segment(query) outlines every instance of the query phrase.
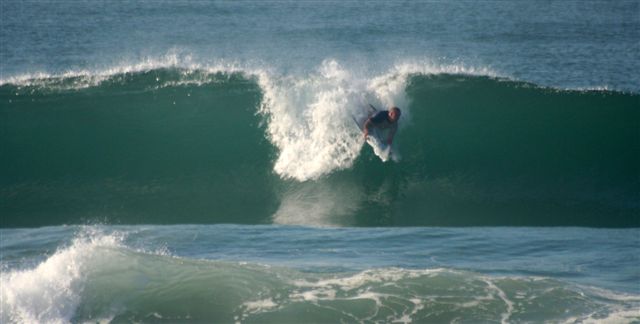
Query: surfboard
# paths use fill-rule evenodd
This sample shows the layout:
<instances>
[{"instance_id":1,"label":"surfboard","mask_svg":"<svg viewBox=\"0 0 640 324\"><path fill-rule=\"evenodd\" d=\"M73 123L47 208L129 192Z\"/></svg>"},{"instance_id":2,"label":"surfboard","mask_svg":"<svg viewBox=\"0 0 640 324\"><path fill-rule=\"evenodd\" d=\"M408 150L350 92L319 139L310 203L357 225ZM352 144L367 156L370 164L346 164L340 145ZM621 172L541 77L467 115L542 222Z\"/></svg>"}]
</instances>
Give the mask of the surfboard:
<instances>
[{"instance_id":1,"label":"surfboard","mask_svg":"<svg viewBox=\"0 0 640 324\"><path fill-rule=\"evenodd\" d=\"M391 146L387 145L382 133L379 128L372 128L369 132L368 136L366 140L367 144L373 148L374 154L380 158L384 162L388 161L392 157L392 153ZM374 114L378 111L373 105L369 104L368 110L367 117L358 119L354 116L352 116L355 123L361 132L365 131L364 130L364 124L368 118Z\"/></svg>"}]
</instances>

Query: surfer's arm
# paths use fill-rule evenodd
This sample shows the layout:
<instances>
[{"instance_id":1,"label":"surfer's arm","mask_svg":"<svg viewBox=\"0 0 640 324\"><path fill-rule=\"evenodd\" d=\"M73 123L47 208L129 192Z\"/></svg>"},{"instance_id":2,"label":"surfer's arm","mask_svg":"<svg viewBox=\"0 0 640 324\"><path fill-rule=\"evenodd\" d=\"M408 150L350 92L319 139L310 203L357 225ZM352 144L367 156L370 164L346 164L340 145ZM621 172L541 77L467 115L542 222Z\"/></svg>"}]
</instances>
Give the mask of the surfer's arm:
<instances>
[{"instance_id":1,"label":"surfer's arm","mask_svg":"<svg viewBox=\"0 0 640 324\"><path fill-rule=\"evenodd\" d=\"M363 130L364 138L366 139L368 135L369 131L369 126L370 128L372 121L371 123L371 118L368 118L363 125Z\"/></svg>"}]
</instances>

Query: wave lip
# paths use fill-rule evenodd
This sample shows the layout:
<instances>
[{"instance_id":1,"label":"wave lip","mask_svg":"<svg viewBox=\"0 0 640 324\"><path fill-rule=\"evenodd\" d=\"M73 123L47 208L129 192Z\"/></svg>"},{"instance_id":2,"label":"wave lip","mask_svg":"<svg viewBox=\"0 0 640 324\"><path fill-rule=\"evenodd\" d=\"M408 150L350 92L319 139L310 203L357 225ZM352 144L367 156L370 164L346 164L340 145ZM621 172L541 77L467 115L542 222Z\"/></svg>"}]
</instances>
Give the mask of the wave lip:
<instances>
[{"instance_id":1,"label":"wave lip","mask_svg":"<svg viewBox=\"0 0 640 324\"><path fill-rule=\"evenodd\" d=\"M79 90L99 86L105 83L121 80L128 75L138 75L156 71L176 71L180 74L175 83L163 83L166 86L188 84L206 84L210 75L225 74L237 74L255 75L263 73L263 68L254 68L238 62L227 60L212 60L205 62L198 61L190 55L173 50L159 57L146 57L138 61L125 61L118 64L103 67L71 69L61 72L54 73L50 72L38 72L15 75L0 79L0 87L8 85L21 88L28 87L52 91ZM194 79L194 76L200 76L202 80ZM155 80L162 83L161 79Z\"/></svg>"}]
</instances>

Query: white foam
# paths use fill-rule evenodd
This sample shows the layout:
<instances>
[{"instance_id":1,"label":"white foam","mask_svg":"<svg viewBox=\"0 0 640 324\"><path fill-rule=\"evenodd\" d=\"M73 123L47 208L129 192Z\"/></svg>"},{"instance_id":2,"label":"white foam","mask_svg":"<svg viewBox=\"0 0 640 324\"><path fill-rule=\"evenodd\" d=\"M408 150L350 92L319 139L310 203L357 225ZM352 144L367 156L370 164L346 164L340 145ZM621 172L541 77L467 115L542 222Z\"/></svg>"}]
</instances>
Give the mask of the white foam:
<instances>
[{"instance_id":1,"label":"white foam","mask_svg":"<svg viewBox=\"0 0 640 324\"><path fill-rule=\"evenodd\" d=\"M583 323L594 324L600 324L602 323L607 324L630 323L636 323L640 322L640 308L629 310L621 310L613 311L604 318L594 318L592 314L589 318L583 319L582 320Z\"/></svg>"},{"instance_id":2,"label":"white foam","mask_svg":"<svg viewBox=\"0 0 640 324\"><path fill-rule=\"evenodd\" d=\"M402 279L413 278L417 278L423 276L430 276L444 272L454 273L456 271L441 269L428 269L412 270L396 268L381 269L367 270L345 277L340 277L324 279L316 281L296 280L292 283L297 287L318 288L322 288L332 286L338 287L342 290L352 290L366 284L386 282L396 282Z\"/></svg>"},{"instance_id":3,"label":"white foam","mask_svg":"<svg viewBox=\"0 0 640 324\"><path fill-rule=\"evenodd\" d=\"M377 321L376 319L380 314L380 310L391 311L392 314L385 315L385 322L402 323L411 323L413 317L425 307L424 297L414 296L408 298L404 295L399 295L387 292L378 292L372 285L385 287L397 285L400 280L423 277L430 277L444 272L455 273L455 271L442 269L429 269L413 270L394 268L366 270L349 276L328 278L315 281L301 279L292 281L293 285L298 288L291 293L289 297L292 302L309 302L321 306L323 301L333 301L342 300L346 301L359 300L372 300L375 306L367 317L363 318L350 313L338 307L332 309L350 317L355 321L362 322ZM397 302L401 300L408 303Z\"/></svg>"},{"instance_id":4,"label":"white foam","mask_svg":"<svg viewBox=\"0 0 640 324\"><path fill-rule=\"evenodd\" d=\"M0 279L0 321L4 323L16 322L21 323L65 323L70 322L81 299L81 295L86 279L87 266L91 258L100 257L96 253L96 249L100 247L114 247L120 245L121 238L115 235L91 237L88 235L74 240L71 246L60 250L55 253L33 269L2 272Z\"/></svg>"},{"instance_id":5,"label":"white foam","mask_svg":"<svg viewBox=\"0 0 640 324\"><path fill-rule=\"evenodd\" d=\"M303 77L286 76L278 78L261 76L258 81L265 95L261 111L268 119L267 131L270 141L277 147L279 152L274 167L275 172L283 177L303 181L316 179L335 170L346 169L352 165L359 153L363 140L351 117L357 106L362 104L365 85L334 61L325 61L316 73Z\"/></svg>"},{"instance_id":6,"label":"white foam","mask_svg":"<svg viewBox=\"0 0 640 324\"><path fill-rule=\"evenodd\" d=\"M566 324L575 323L598 324L605 323L603 324L610 324L635 323L640 322L640 309L620 309L616 310L612 310L606 315L599 314L596 312L590 314L579 316L573 316L566 319L562 322Z\"/></svg>"},{"instance_id":7,"label":"white foam","mask_svg":"<svg viewBox=\"0 0 640 324\"><path fill-rule=\"evenodd\" d=\"M43 72L27 73L10 77L9 78L0 80L0 85L9 84L13 84L21 86L46 86L59 81L59 79L67 79L74 78L79 79L71 85L67 85L68 88L79 89L98 85L105 80L115 75L128 73L141 72L161 68L172 67L176 67L179 62L185 62L186 58L180 59L177 53L167 53L166 55L156 58L146 57L135 63L121 62L113 66L93 69L72 69L58 74Z\"/></svg>"},{"instance_id":8,"label":"white foam","mask_svg":"<svg viewBox=\"0 0 640 324\"><path fill-rule=\"evenodd\" d=\"M247 313L258 313L274 309L274 308L278 307L278 304L274 302L272 298L269 298L265 299L245 302L242 305Z\"/></svg>"},{"instance_id":9,"label":"white foam","mask_svg":"<svg viewBox=\"0 0 640 324\"><path fill-rule=\"evenodd\" d=\"M501 289L495 285L492 281L488 279L484 279L484 281L488 286L489 288L497 293L500 299L504 302L506 306L506 310L505 312L501 314L501 323L509 323L509 319L512 315L514 310L514 303L509 299L507 297L506 293Z\"/></svg>"},{"instance_id":10,"label":"white foam","mask_svg":"<svg viewBox=\"0 0 640 324\"><path fill-rule=\"evenodd\" d=\"M411 312L407 313L403 313L399 318L395 319L394 319L390 322L397 323L410 323L413 321L412 319L418 312L422 310L425 306L422 300L417 298L412 298L408 300L415 306L409 311Z\"/></svg>"},{"instance_id":11,"label":"white foam","mask_svg":"<svg viewBox=\"0 0 640 324\"><path fill-rule=\"evenodd\" d=\"M428 59L409 59L407 60L399 61L390 69L390 73L396 75L412 75L416 74L429 75L447 74L470 75L479 76L500 77L501 75L497 72L487 67L478 67L472 66L462 63L448 64L444 64Z\"/></svg>"},{"instance_id":12,"label":"white foam","mask_svg":"<svg viewBox=\"0 0 640 324\"><path fill-rule=\"evenodd\" d=\"M54 73L41 71L16 75L0 79L0 85L11 84L19 86L28 86L45 87L56 90L77 90L97 86L113 77L126 74L146 72L159 69L169 69L173 68L182 69L184 79L158 85L163 87L176 85L208 83L208 79L192 79L193 71L202 71L206 74L225 73L243 73L254 69L249 68L234 61L216 60L205 62L200 62L188 54L183 54L176 50L172 50L163 55L152 57L144 57L135 61L124 60L112 65L92 68L70 69L64 72ZM66 80L72 80L72 82L63 82Z\"/></svg>"}]
</instances>

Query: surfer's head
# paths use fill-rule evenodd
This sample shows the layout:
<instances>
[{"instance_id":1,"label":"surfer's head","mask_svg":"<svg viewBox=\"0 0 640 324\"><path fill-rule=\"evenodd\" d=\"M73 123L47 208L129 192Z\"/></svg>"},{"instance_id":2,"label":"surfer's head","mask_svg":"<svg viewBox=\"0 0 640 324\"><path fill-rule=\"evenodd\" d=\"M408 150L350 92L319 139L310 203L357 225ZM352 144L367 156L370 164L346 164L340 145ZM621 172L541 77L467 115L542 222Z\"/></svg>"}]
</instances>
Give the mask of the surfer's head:
<instances>
[{"instance_id":1,"label":"surfer's head","mask_svg":"<svg viewBox=\"0 0 640 324\"><path fill-rule=\"evenodd\" d=\"M391 122L395 122L400 118L401 114L401 112L399 108L394 106L389 111L389 119Z\"/></svg>"}]
</instances>

